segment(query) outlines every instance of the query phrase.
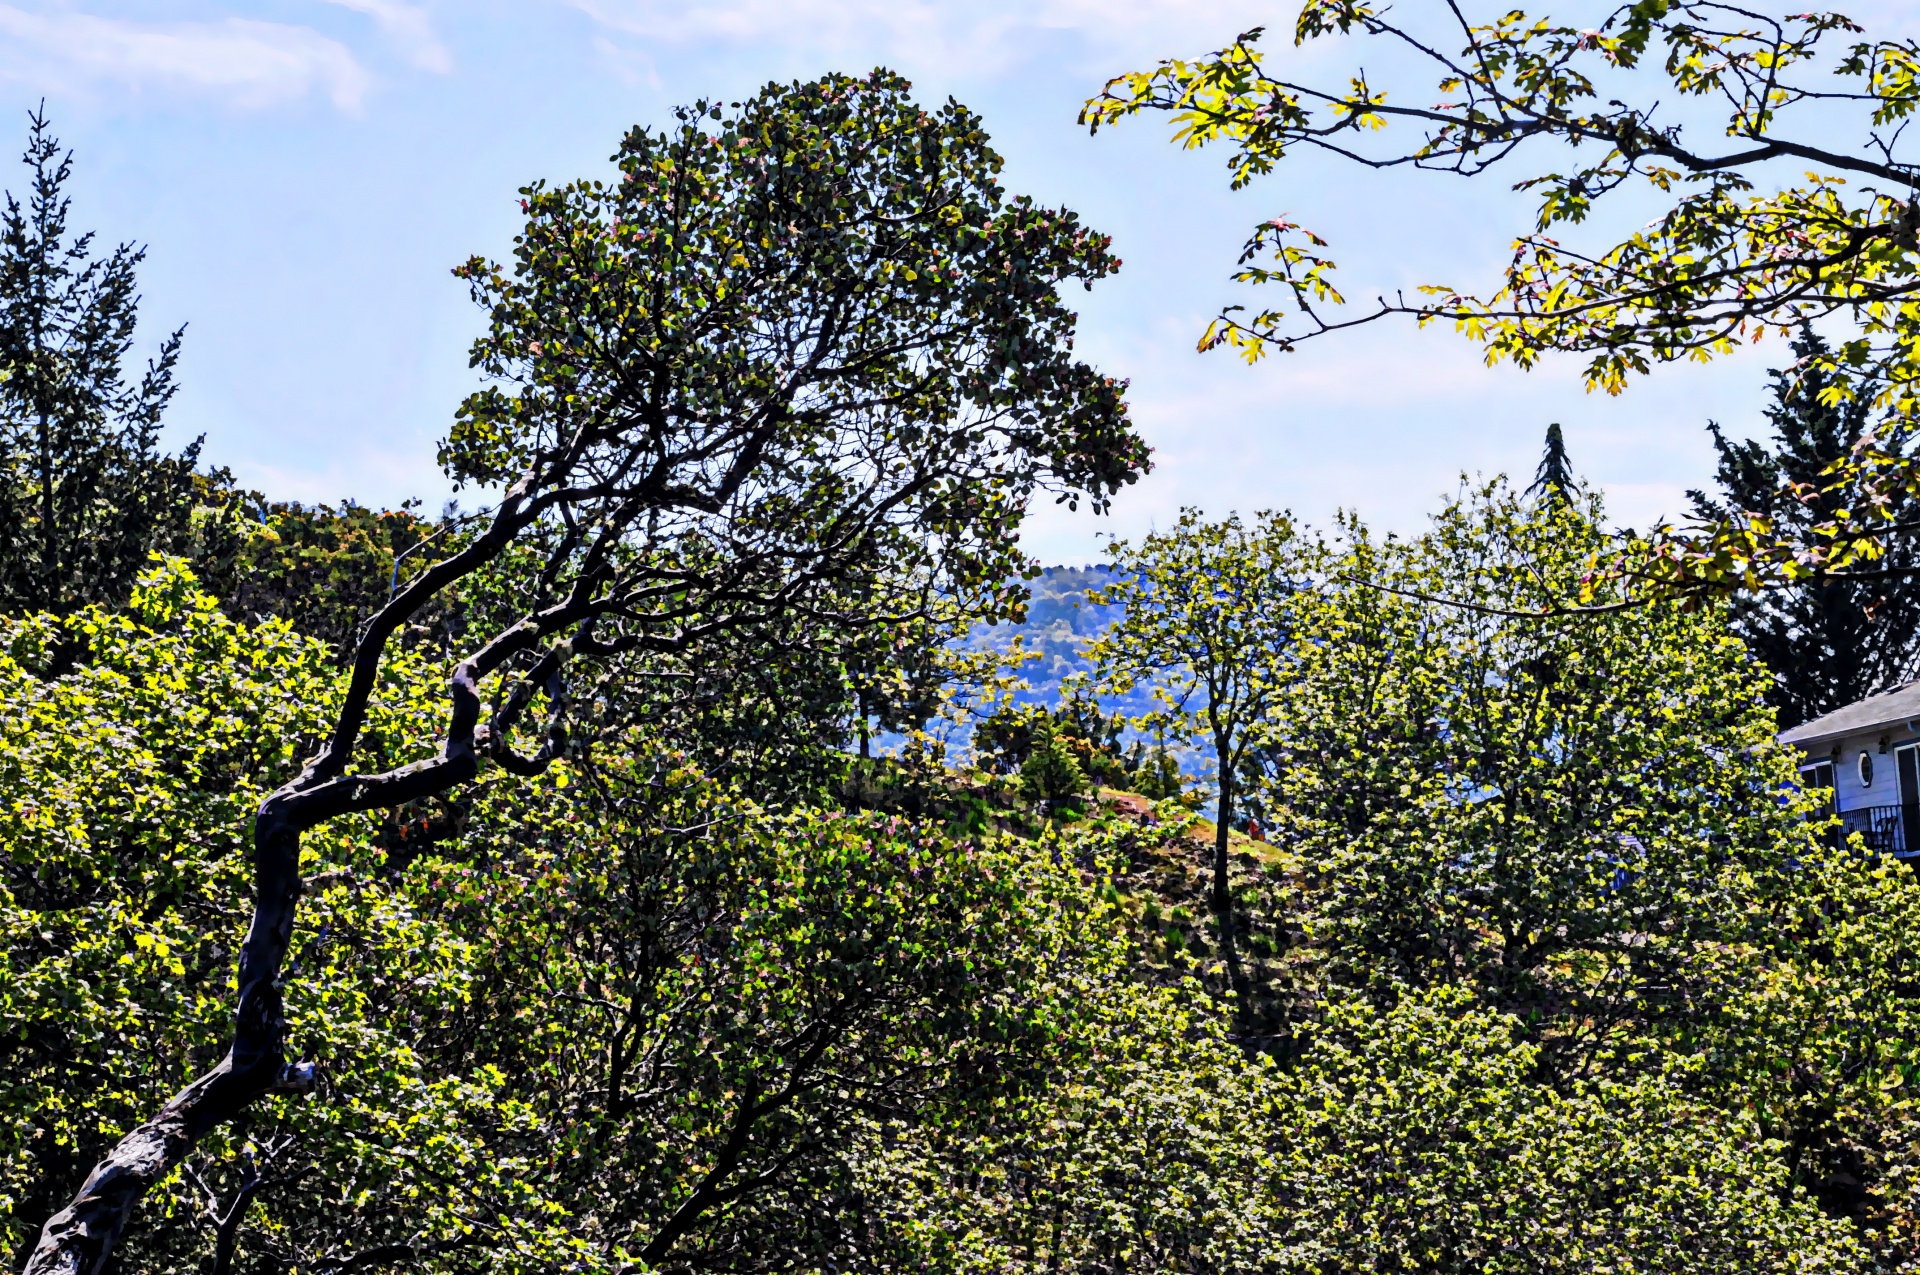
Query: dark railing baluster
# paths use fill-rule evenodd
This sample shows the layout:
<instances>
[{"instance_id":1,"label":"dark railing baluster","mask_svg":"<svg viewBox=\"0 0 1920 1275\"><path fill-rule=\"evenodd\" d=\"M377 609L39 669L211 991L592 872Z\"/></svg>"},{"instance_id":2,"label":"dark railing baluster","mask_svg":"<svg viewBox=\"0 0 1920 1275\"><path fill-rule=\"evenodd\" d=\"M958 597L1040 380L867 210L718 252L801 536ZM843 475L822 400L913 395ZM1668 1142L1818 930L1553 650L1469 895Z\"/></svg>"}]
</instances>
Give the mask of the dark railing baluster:
<instances>
[{"instance_id":1,"label":"dark railing baluster","mask_svg":"<svg viewBox=\"0 0 1920 1275\"><path fill-rule=\"evenodd\" d=\"M1859 834L1867 849L1873 853L1903 858L1920 852L1920 805L1910 804L1864 807L1838 812L1840 823L1839 835L1843 838L1855 833Z\"/></svg>"}]
</instances>

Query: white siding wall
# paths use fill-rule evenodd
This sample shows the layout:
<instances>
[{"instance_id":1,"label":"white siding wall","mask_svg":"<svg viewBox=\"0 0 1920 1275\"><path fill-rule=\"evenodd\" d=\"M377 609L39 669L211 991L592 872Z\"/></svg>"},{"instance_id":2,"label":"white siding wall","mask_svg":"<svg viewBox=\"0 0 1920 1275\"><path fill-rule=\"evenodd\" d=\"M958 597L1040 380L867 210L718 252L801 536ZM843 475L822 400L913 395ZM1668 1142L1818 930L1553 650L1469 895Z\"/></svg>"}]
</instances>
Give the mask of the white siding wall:
<instances>
[{"instance_id":1,"label":"white siding wall","mask_svg":"<svg viewBox=\"0 0 1920 1275\"><path fill-rule=\"evenodd\" d=\"M1899 804L1896 746L1916 740L1915 735L1901 725L1845 739L1839 757L1835 759L1837 807L1843 811L1872 806L1891 806ZM1863 750L1873 755L1873 783L1864 789L1859 781L1858 758ZM1889 736L1888 749L1884 755L1878 751L1881 735ZM1820 759L1817 753L1811 760Z\"/></svg>"}]
</instances>

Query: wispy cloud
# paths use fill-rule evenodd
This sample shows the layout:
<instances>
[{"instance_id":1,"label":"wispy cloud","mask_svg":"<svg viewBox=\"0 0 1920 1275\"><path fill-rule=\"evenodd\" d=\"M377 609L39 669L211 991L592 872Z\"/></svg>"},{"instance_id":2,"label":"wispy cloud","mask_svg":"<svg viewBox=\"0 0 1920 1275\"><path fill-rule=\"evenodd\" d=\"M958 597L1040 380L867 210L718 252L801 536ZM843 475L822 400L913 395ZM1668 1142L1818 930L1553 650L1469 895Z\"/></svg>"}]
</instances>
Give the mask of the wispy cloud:
<instances>
[{"instance_id":1,"label":"wispy cloud","mask_svg":"<svg viewBox=\"0 0 1920 1275\"><path fill-rule=\"evenodd\" d=\"M700 0L568 0L607 29L654 44L779 42L783 46L883 58L904 68L934 60L945 68L986 75L1004 71L1034 53L1034 35L1071 34L1096 56L1149 59L1175 52L1192 53L1220 45L1241 30L1273 16L1269 0Z\"/></svg>"},{"instance_id":2,"label":"wispy cloud","mask_svg":"<svg viewBox=\"0 0 1920 1275\"><path fill-rule=\"evenodd\" d=\"M401 49L411 62L420 69L442 74L452 71L453 65L451 53L435 32L429 15L424 7L399 0L326 0L332 4L365 14L372 18L384 36Z\"/></svg>"},{"instance_id":3,"label":"wispy cloud","mask_svg":"<svg viewBox=\"0 0 1920 1275\"><path fill-rule=\"evenodd\" d=\"M136 90L184 90L218 97L245 108L284 104L318 91L344 111L358 111L369 87L369 76L347 48L307 27L231 18L224 21L142 24L62 10L39 14L0 3L0 77L61 91L105 83Z\"/></svg>"}]
</instances>

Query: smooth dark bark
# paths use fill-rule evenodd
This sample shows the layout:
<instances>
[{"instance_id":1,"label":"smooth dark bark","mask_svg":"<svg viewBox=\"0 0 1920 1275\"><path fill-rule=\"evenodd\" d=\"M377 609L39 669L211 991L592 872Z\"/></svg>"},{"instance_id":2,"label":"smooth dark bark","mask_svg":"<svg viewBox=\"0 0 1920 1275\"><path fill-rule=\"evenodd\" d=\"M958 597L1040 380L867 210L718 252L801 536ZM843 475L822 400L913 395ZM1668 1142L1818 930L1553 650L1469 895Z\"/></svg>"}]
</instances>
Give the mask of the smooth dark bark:
<instances>
[{"instance_id":1,"label":"smooth dark bark","mask_svg":"<svg viewBox=\"0 0 1920 1275\"><path fill-rule=\"evenodd\" d=\"M1220 784L1216 815L1216 831L1213 862L1212 901L1222 954L1233 990L1243 1002L1248 990L1237 948L1230 876L1230 821L1232 813L1233 771L1227 760L1231 754L1223 741L1216 741L1216 754L1220 759Z\"/></svg>"},{"instance_id":2,"label":"smooth dark bark","mask_svg":"<svg viewBox=\"0 0 1920 1275\"><path fill-rule=\"evenodd\" d=\"M566 663L646 651L681 652L709 636L778 618L870 630L932 616L938 589L887 590L881 581L952 575L963 583L1019 563L1012 536L1019 504L971 499L982 482L1003 483L1019 503L1041 488L1085 495L1096 509L1146 465L1146 449L1127 424L1120 383L1071 358L1071 319L1052 287L1109 273L1105 238L1003 204L996 158L958 105L936 118L906 101L904 82L882 76L767 90L747 116L845 150L851 167L838 178L807 161L736 160L696 128L628 135L624 182L581 203L583 188L527 192L528 226L514 279L477 257L459 270L494 321L472 357L481 373L519 388L474 395L442 458L453 478L491 488L525 464L482 532L402 585L359 636L332 731L299 776L269 796L256 815L254 917L241 954L233 1041L225 1059L112 1149L71 1204L47 1222L27 1275L97 1275L142 1194L180 1163L204 1134L268 1092L310 1089L313 1068L285 1060L286 1019L278 985L303 884L298 875L300 835L337 816L437 796L474 776L483 757L512 774L537 774L566 748ZM452 672L450 722L438 757L380 774L349 773L389 640L427 601L490 562L531 528L545 565L519 576L518 619L489 635ZM780 232L748 253L770 255L723 295L705 283L673 209L698 198L714 217ZM964 198L993 218L983 265L951 286L897 279L892 262L948 242L970 262L983 232L942 219ZM553 708L530 755L508 744L531 699L544 692ZM610 233L600 217L655 218L667 209L661 248ZM335 1264L342 1270L444 1251L425 1244L378 1247ZM911 141L846 106L849 97L921 131ZM499 699L484 722L478 688L500 673ZM868 213L867 194L905 201L897 213ZM772 507L798 511L793 525L742 512ZM894 158L925 173L904 187ZM736 1189L716 1180L700 1208Z\"/></svg>"},{"instance_id":3,"label":"smooth dark bark","mask_svg":"<svg viewBox=\"0 0 1920 1275\"><path fill-rule=\"evenodd\" d=\"M22 1275L99 1275L143 1194L184 1161L204 1135L270 1092L310 1093L316 1078L312 1063L288 1063L283 1052L287 1024L278 980L289 949L302 883L297 870L302 833L343 814L390 808L445 792L473 778L483 756L514 775L536 775L565 750L565 668L571 657L619 655L655 640L667 644L741 621L746 606L659 640L642 630L604 640L592 632L596 618L628 608L665 588L686 590L686 577L621 579L609 561L626 529L647 507L629 500L584 550L572 540L554 554L559 562L577 553L578 572L556 600L550 594L456 667L450 680L451 711L444 746L435 758L373 775L348 774L388 641L428 600L491 561L521 533L557 506L608 498L624 472L600 483L572 487L565 480L579 460L591 425L531 469L504 497L485 532L408 583L367 624L351 661L347 688L330 737L300 775L264 800L254 819L254 913L240 956L234 1035L228 1052L218 1065L174 1096L156 1116L127 1134L94 1169L73 1201L47 1221ZM536 752L524 757L510 748L509 735L536 693L547 694L553 709ZM538 652L530 667L502 696L488 722L481 723L480 682L518 658ZM793 580L768 594L728 599L766 609L789 606ZM836 562L829 554L800 575L825 574Z\"/></svg>"},{"instance_id":4,"label":"smooth dark bark","mask_svg":"<svg viewBox=\"0 0 1920 1275\"><path fill-rule=\"evenodd\" d=\"M104 1266L140 1198L189 1156L202 1137L268 1093L310 1093L317 1076L313 1063L288 1062L283 1054L287 1025L279 978L290 944L302 883L297 870L302 832L344 812L388 805L445 790L472 777L478 767L474 748L479 706L471 666L463 663L453 678L454 706L448 740L438 758L380 776L325 780L312 767L265 800L255 818L255 909L239 960L239 994L232 1045L219 1064L173 1097L157 1115L125 1136L93 1170L72 1203L48 1220L25 1268L26 1275L94 1275Z\"/></svg>"},{"instance_id":5,"label":"smooth dark bark","mask_svg":"<svg viewBox=\"0 0 1920 1275\"><path fill-rule=\"evenodd\" d=\"M230 1275L238 1241L239 1230L254 1199L271 1182L260 1174L249 1151L245 1155L246 1172L233 1201L224 1213L219 1211L217 1196L188 1165L184 1170L208 1198L207 1217L215 1225L216 1239L214 1260L211 1275Z\"/></svg>"},{"instance_id":6,"label":"smooth dark bark","mask_svg":"<svg viewBox=\"0 0 1920 1275\"><path fill-rule=\"evenodd\" d=\"M565 480L579 460L590 426L542 460L505 494L486 531L462 549L426 568L368 622L354 653L345 694L330 737L300 775L264 800L254 821L254 913L240 956L234 1036L220 1064L175 1095L157 1116L133 1130L96 1166L73 1201L47 1221L22 1275L98 1275L141 1197L185 1159L204 1135L270 1092L309 1093L316 1079L313 1064L287 1062L283 1052L287 1026L278 980L289 949L302 883L297 871L302 833L343 814L390 808L448 791L476 775L481 755L513 774L532 775L544 769L566 746L564 667L573 655L623 654L648 640L644 632L604 641L593 634L592 621L660 588L658 580L621 580L609 562L617 542L646 506L628 502L578 557L578 573L556 601L550 595L457 666L450 680L451 711L443 749L431 759L374 775L348 774L388 641L428 600L491 561L533 523L560 504L605 498L622 475L592 485L570 486ZM510 748L509 733L539 691L553 706L540 747L529 757ZM520 656L540 652L482 725L479 683ZM785 589L756 600L767 606L787 605ZM580 546L570 540L555 556L562 561Z\"/></svg>"},{"instance_id":7,"label":"smooth dark bark","mask_svg":"<svg viewBox=\"0 0 1920 1275\"><path fill-rule=\"evenodd\" d=\"M129 1133L97 1164L71 1203L46 1221L24 1275L98 1275L141 1197L188 1157L203 1136L269 1093L310 1093L317 1076L313 1063L290 1062L283 1056L287 1025L279 979L290 945L302 883L298 870L302 833L342 814L389 807L449 790L477 773L479 749L505 753L505 730L526 700L509 701L496 716L497 735L479 724L478 680L563 622L580 619L577 606L523 620L456 667L450 680L451 708L446 739L439 756L377 775L346 775L387 640L428 598L489 560L531 521L524 481L506 496L487 533L459 553L430 567L371 620L356 652L351 680L331 738L299 776L264 799L254 818L254 912L240 955L234 1033L228 1053L215 1067L179 1092L155 1116ZM535 759L515 759L536 768L552 756L551 741ZM565 653L539 666L554 669Z\"/></svg>"}]
</instances>

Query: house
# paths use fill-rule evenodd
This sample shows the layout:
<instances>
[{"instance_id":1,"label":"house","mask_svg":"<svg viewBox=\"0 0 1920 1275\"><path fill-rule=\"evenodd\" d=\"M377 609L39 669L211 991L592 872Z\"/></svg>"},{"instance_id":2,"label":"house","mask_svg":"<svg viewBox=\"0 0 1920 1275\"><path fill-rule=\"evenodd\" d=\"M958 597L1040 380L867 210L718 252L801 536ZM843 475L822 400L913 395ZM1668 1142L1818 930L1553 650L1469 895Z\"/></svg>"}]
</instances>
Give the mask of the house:
<instances>
[{"instance_id":1,"label":"house","mask_svg":"<svg viewBox=\"0 0 1920 1275\"><path fill-rule=\"evenodd\" d=\"M1872 850L1898 857L1920 857L1920 680L1877 693L1781 733L1780 740L1797 748L1802 756L1801 774L1805 787L1829 789L1846 833L1859 832Z\"/></svg>"}]
</instances>

